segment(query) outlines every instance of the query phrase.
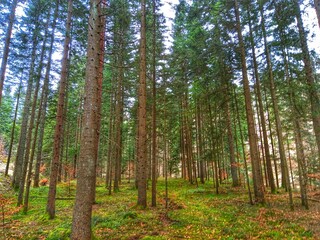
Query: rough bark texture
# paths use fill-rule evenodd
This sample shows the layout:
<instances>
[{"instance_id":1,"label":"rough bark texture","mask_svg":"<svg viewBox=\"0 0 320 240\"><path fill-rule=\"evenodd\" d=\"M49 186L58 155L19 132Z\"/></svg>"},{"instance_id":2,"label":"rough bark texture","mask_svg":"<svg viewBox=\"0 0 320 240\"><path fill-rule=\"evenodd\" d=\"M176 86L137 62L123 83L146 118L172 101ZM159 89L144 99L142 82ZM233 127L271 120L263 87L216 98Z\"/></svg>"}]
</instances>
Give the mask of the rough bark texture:
<instances>
[{"instance_id":1,"label":"rough bark texture","mask_svg":"<svg viewBox=\"0 0 320 240\"><path fill-rule=\"evenodd\" d=\"M139 93L138 99L139 103L138 116L138 139L137 154L138 160L137 165L137 169L138 177L137 175L138 185L138 200L137 204L142 207L147 207L147 194L146 190L147 184L147 153L146 114L146 0L141 0L141 28L140 32L141 36L140 43L140 74Z\"/></svg>"},{"instance_id":2,"label":"rough bark texture","mask_svg":"<svg viewBox=\"0 0 320 240\"><path fill-rule=\"evenodd\" d=\"M240 18L238 2L239 1L235 0L236 25L236 29L238 34L239 44L241 56L242 72L245 101L246 112L248 128L248 132L250 149L250 155L251 159L253 176L254 188L255 201L259 203L265 203L264 189L262 175L260 165L260 161L257 146L256 134L254 121L253 114L253 110L251 100L251 95L248 77L247 71L246 60L245 48L242 34Z\"/></svg>"},{"instance_id":3,"label":"rough bark texture","mask_svg":"<svg viewBox=\"0 0 320 240\"><path fill-rule=\"evenodd\" d=\"M96 160L96 145L97 131L99 131L97 121L97 112L100 106L97 106L99 70L101 55L100 43L101 31L103 31L101 16L101 0L90 0L90 6L88 32L87 60L86 69L86 76L85 91L84 106L83 125L80 143L81 145L79 159L78 163L76 197L73 213L73 218L71 239L91 239L91 220L93 199L95 190Z\"/></svg>"},{"instance_id":4,"label":"rough bark texture","mask_svg":"<svg viewBox=\"0 0 320 240\"><path fill-rule=\"evenodd\" d=\"M6 33L5 42L2 59L0 73L0 105L1 107L2 94L5 76L6 69L9 52L10 46L10 42L13 26L14 21L15 17L16 8L17 6L18 0L13 0L11 4L8 26Z\"/></svg>"},{"instance_id":5,"label":"rough bark texture","mask_svg":"<svg viewBox=\"0 0 320 240\"><path fill-rule=\"evenodd\" d=\"M66 33L64 42L62 64L61 75L59 88L58 99L58 104L56 118L56 123L54 137L53 158L51 164L49 188L47 205L46 209L50 219L53 219L55 216L55 204L56 188L60 157L61 149L61 139L63 136L64 115L65 99L67 81L68 61L69 50L70 40L71 22L72 12L72 0L69 0L68 5L68 14L66 24ZM57 0L57 4L59 4L60 0Z\"/></svg>"}]
</instances>

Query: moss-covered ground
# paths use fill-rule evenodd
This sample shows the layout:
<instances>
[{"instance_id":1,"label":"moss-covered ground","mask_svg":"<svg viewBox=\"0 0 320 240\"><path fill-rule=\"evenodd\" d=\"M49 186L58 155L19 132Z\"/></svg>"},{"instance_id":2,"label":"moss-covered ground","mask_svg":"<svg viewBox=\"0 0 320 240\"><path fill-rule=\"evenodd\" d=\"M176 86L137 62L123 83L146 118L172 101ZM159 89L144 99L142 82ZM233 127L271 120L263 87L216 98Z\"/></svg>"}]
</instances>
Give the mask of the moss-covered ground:
<instances>
[{"instance_id":1,"label":"moss-covered ground","mask_svg":"<svg viewBox=\"0 0 320 240\"><path fill-rule=\"evenodd\" d=\"M97 185L96 202L93 208L92 227L93 234L95 239L209 239L320 239L319 229L320 221L319 202L311 202L311 210L304 210L300 205L298 194L295 195L295 211L290 211L286 193L279 193L275 195L267 195L268 202L264 205L250 205L248 200L247 191L243 188L233 188L227 184L223 184L220 189L220 194L216 195L211 181L197 187L179 179L170 179L168 185L169 190L168 209L165 208L164 181L160 179L158 183L157 208L140 209L136 205L137 193L133 183L122 182L120 191L108 196L107 190L102 183ZM3 206L4 220L1 215L1 226L0 239L47 239L54 240L70 238L72 215L75 192L75 182L59 184L57 194L56 218L50 221L45 211L48 186L31 189L30 205L29 210L25 215L21 209L16 207L16 193L7 191L1 195Z\"/></svg>"}]
</instances>

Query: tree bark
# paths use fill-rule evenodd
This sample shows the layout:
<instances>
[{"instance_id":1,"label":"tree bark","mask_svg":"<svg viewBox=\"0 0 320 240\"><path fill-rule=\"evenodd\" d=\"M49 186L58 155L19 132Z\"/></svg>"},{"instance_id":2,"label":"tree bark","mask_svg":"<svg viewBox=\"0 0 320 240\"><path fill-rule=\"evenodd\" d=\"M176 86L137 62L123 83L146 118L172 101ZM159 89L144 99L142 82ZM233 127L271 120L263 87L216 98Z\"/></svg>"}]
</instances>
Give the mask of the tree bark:
<instances>
[{"instance_id":1,"label":"tree bark","mask_svg":"<svg viewBox=\"0 0 320 240\"><path fill-rule=\"evenodd\" d=\"M91 239L91 222L93 198L95 193L96 157L97 153L96 148L97 134L98 128L97 111L102 106L97 106L98 84L98 80L100 76L99 68L101 67L100 62L102 57L99 55L105 52L100 50L101 44L101 32L105 30L101 20L101 12L102 4L100 0L90 0L90 5L88 29L88 37L86 75L84 106L83 126L80 144L81 144L78 166L77 179L76 196L75 207L74 205L71 239Z\"/></svg>"},{"instance_id":2,"label":"tree bark","mask_svg":"<svg viewBox=\"0 0 320 240\"><path fill-rule=\"evenodd\" d=\"M152 152L152 161L151 159L152 165L152 207L156 207L156 195L157 191L156 187L157 175L157 126L156 122L157 120L156 98L156 0L153 0L152 3L153 20L152 27L153 33L152 38L153 36L152 43L152 96L153 100L152 105Z\"/></svg>"},{"instance_id":3,"label":"tree bark","mask_svg":"<svg viewBox=\"0 0 320 240\"><path fill-rule=\"evenodd\" d=\"M138 205L144 208L147 206L147 194L146 190L147 184L147 149L146 126L146 0L141 0L141 27L140 32L141 36L140 43L140 78L138 99L139 103L138 116L138 137L137 155L138 157L137 168L138 177L137 175L138 185Z\"/></svg>"},{"instance_id":4,"label":"tree bark","mask_svg":"<svg viewBox=\"0 0 320 240\"><path fill-rule=\"evenodd\" d=\"M66 30L64 43L63 50L62 65L58 96L58 103L56 117L56 123L54 137L53 156L51 164L49 187L48 198L46 210L51 220L55 217L55 204L56 188L59 166L60 157L61 151L61 139L63 136L64 117L65 99L67 80L68 74L68 63L69 47L71 38L70 35L71 29L72 7L72 0L68 0L68 13L66 23ZM61 2L58 0L56 4L58 4Z\"/></svg>"},{"instance_id":5,"label":"tree bark","mask_svg":"<svg viewBox=\"0 0 320 240\"><path fill-rule=\"evenodd\" d=\"M252 167L254 187L255 201L259 203L265 203L265 199L263 182L261 170L260 165L260 160L258 154L256 135L255 128L252 105L251 100L251 95L248 77L247 71L246 60L246 56L244 43L242 34L240 18L238 2L239 1L235 0L236 28L238 35L241 58L242 72L245 101L247 119L249 140L250 148L250 152Z\"/></svg>"},{"instance_id":6,"label":"tree bark","mask_svg":"<svg viewBox=\"0 0 320 240\"><path fill-rule=\"evenodd\" d=\"M19 105L20 96L21 92L22 84L22 75L19 84L17 97L15 111L14 119L12 128L11 133L10 144L8 153L8 157L6 165L5 174L5 176L8 176L8 174L10 163L12 152L14 137L16 123L18 111Z\"/></svg>"},{"instance_id":7,"label":"tree bark","mask_svg":"<svg viewBox=\"0 0 320 240\"><path fill-rule=\"evenodd\" d=\"M313 125L318 151L318 161L320 161L320 98L319 93L315 79L312 65L312 61L310 55L308 47L306 34L304 28L302 19L301 14L300 6L297 0L294 0L296 17L297 21L297 26L299 30L300 43L303 57L305 76L306 74L306 81L308 89L309 97L311 104L311 109ZM317 1L316 7L317 5L319 8L320 1ZM320 12L318 7L317 14ZM318 19L319 21L319 14Z\"/></svg>"},{"instance_id":8,"label":"tree bark","mask_svg":"<svg viewBox=\"0 0 320 240\"><path fill-rule=\"evenodd\" d=\"M16 189L20 188L19 187L19 182L22 176L23 166L23 162L26 148L27 129L29 118L30 105L33 86L34 73L35 69L36 52L38 43L39 25L37 19L39 19L39 14L37 14L36 19L35 28L33 33L32 42L31 60L30 62L29 75L26 93L23 110L19 142L18 147L13 176L12 186Z\"/></svg>"},{"instance_id":9,"label":"tree bark","mask_svg":"<svg viewBox=\"0 0 320 240\"><path fill-rule=\"evenodd\" d=\"M256 78L256 87L257 95L259 110L261 121L262 132L263 138L263 143L266 162L267 174L269 184L271 189L271 193L275 193L276 191L276 187L274 179L271 160L268 139L266 124L266 121L262 99L260 79L258 71L258 65L255 52L255 45L253 35L252 27L251 22L251 18L249 22L250 35L251 49L252 50L254 69ZM263 30L264 31L265 31L264 26L264 21L262 9L261 10L261 14L262 18L261 23ZM265 47L267 47L266 44Z\"/></svg>"}]
</instances>

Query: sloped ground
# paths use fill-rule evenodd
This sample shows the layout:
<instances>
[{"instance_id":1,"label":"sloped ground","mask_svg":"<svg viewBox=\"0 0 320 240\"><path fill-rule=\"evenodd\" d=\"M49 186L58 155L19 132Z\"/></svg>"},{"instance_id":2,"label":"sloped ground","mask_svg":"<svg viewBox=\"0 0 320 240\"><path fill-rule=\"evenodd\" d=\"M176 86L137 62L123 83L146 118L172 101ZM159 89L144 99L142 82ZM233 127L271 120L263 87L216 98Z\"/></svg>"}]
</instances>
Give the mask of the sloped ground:
<instances>
[{"instance_id":1,"label":"sloped ground","mask_svg":"<svg viewBox=\"0 0 320 240\"><path fill-rule=\"evenodd\" d=\"M179 179L169 179L169 202L168 209L165 209L164 186L164 180L158 180L158 207L142 210L136 207L136 191L131 183L123 182L120 191L109 196L106 189L102 184L98 184L96 204L93 209L92 227L95 239L226 239L320 239L320 233L319 229L320 217L319 211L320 207L318 202L310 202L310 210L305 210L300 206L298 194L295 194L295 211L290 211L286 193L280 193L276 195L267 195L268 203L264 206L248 204L248 198L244 188L231 189L227 184L221 187L220 195L216 195L211 182L197 188ZM69 239L71 229L73 198L75 194L75 187L73 182L60 184L57 193L61 200L57 200L57 218L50 221L45 213L47 187L41 187L37 189L32 189L30 210L27 214L23 214L20 209L15 207L15 198L11 194L4 196L12 202L5 206L6 211L5 224L2 228L4 239Z\"/></svg>"}]
</instances>

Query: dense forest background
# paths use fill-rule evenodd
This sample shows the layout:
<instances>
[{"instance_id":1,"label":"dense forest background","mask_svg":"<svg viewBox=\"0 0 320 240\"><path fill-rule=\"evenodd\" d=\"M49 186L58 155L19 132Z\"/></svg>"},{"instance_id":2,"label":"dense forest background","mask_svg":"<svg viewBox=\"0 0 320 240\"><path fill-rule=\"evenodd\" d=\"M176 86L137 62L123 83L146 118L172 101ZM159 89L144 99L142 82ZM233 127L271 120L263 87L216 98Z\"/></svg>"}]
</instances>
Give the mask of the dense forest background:
<instances>
[{"instance_id":1,"label":"dense forest background","mask_svg":"<svg viewBox=\"0 0 320 240\"><path fill-rule=\"evenodd\" d=\"M143 207L147 207L147 185L151 188L151 206L157 206L157 179L166 179L166 200L168 196L167 178L181 178L197 186L211 180L217 195L221 184L229 183L234 187L246 187L250 204L266 202L265 193L276 193L283 188L288 195L289 207L294 209L293 192L299 192L302 205L308 209L308 192L318 187L320 176L320 106L319 61L319 42L315 35L320 26L320 1L280 0L269 1L225 0L180 1L170 6L176 11L173 19L165 18L170 5L159 0L61 1L25 0L2 0L0 4L1 71L0 92L0 139L1 161L6 162L5 174L11 176L12 186L17 192L17 201L27 212L30 189L48 184L47 211L51 219L55 217L56 184L75 180L78 182L73 220L73 239L88 239L90 231L77 232L77 229L90 229L92 205L95 201L95 179L103 179L107 194L120 192L122 181L134 180L138 191L137 204ZM316 13L317 19L308 15L311 11Z\"/></svg>"}]
</instances>

